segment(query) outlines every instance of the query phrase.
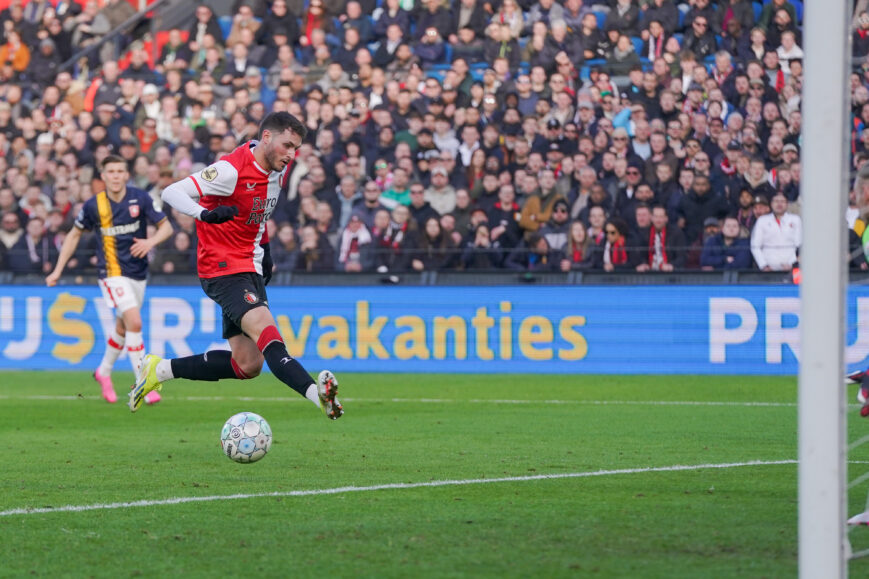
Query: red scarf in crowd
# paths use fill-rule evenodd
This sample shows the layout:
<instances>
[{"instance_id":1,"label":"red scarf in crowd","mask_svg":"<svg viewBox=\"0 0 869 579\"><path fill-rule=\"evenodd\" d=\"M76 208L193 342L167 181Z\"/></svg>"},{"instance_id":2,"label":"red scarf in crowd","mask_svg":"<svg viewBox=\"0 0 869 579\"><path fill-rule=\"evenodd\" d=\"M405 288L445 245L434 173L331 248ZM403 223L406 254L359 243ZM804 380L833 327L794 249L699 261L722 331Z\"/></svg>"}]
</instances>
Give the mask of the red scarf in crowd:
<instances>
[{"instance_id":1,"label":"red scarf in crowd","mask_svg":"<svg viewBox=\"0 0 869 579\"><path fill-rule=\"evenodd\" d=\"M733 176L736 172L736 169L730 165L729 160L725 157L720 164L720 168L723 173L729 176Z\"/></svg>"},{"instance_id":2,"label":"red scarf in crowd","mask_svg":"<svg viewBox=\"0 0 869 579\"><path fill-rule=\"evenodd\" d=\"M614 265L619 265L627 263L627 254L625 246L625 238L620 238L619 240L611 244L611 263Z\"/></svg>"},{"instance_id":3,"label":"red scarf in crowd","mask_svg":"<svg viewBox=\"0 0 869 579\"><path fill-rule=\"evenodd\" d=\"M648 263L652 264L654 260L654 246L656 233L657 233L654 227L650 227ZM663 262L665 265L668 261L666 250L666 229L660 231L661 239L661 251Z\"/></svg>"},{"instance_id":4,"label":"red scarf in crowd","mask_svg":"<svg viewBox=\"0 0 869 579\"><path fill-rule=\"evenodd\" d=\"M312 34L313 30L317 28L321 28L322 18L318 17L313 14L309 12L306 19L305 34L308 41L308 46L311 46L311 42Z\"/></svg>"},{"instance_id":5,"label":"red scarf in crowd","mask_svg":"<svg viewBox=\"0 0 869 579\"><path fill-rule=\"evenodd\" d=\"M777 93L781 93L785 85L785 79L783 71L780 67L776 73L775 89Z\"/></svg>"}]
</instances>

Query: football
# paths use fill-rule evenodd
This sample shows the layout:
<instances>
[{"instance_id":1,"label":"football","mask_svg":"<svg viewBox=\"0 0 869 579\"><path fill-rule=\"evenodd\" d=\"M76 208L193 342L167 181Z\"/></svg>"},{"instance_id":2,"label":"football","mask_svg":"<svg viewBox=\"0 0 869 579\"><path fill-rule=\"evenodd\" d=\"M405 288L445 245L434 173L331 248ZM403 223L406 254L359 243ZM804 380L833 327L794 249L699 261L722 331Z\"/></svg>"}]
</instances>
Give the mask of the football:
<instances>
[{"instance_id":1,"label":"football","mask_svg":"<svg viewBox=\"0 0 869 579\"><path fill-rule=\"evenodd\" d=\"M257 414L250 412L241 412L231 417L225 422L221 434L221 446L225 455L231 460L241 463L251 463L260 460L269 450L272 440L272 431L266 420Z\"/></svg>"}]
</instances>

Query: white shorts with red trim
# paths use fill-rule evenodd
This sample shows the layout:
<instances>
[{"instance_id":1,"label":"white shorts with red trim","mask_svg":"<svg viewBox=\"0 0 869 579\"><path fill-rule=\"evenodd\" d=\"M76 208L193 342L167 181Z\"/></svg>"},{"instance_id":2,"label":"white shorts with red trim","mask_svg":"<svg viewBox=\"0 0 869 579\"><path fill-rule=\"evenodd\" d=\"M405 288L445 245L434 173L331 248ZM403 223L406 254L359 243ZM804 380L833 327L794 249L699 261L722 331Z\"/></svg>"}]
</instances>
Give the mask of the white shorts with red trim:
<instances>
[{"instance_id":1,"label":"white shorts with red trim","mask_svg":"<svg viewBox=\"0 0 869 579\"><path fill-rule=\"evenodd\" d=\"M144 297L146 285L146 280L137 280L121 276L99 279L99 286L107 305L111 308L115 309L116 314L119 318L126 311L134 307L141 309L144 303Z\"/></svg>"}]
</instances>

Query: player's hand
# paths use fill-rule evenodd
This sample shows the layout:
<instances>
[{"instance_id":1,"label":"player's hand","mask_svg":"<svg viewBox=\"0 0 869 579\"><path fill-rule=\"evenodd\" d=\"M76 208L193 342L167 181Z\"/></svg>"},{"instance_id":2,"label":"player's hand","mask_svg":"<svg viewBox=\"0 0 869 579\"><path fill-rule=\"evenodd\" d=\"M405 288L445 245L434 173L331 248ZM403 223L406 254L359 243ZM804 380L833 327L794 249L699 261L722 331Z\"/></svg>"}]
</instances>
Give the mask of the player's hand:
<instances>
[{"instance_id":1,"label":"player's hand","mask_svg":"<svg viewBox=\"0 0 869 579\"><path fill-rule=\"evenodd\" d=\"M134 238L130 251L132 256L138 258L145 258L152 247L152 246L147 239L139 238Z\"/></svg>"},{"instance_id":2,"label":"player's hand","mask_svg":"<svg viewBox=\"0 0 869 579\"><path fill-rule=\"evenodd\" d=\"M260 245L264 251L262 262L262 269L264 281L264 285L267 285L272 277L274 266L270 251L270 243L265 243Z\"/></svg>"},{"instance_id":3,"label":"player's hand","mask_svg":"<svg viewBox=\"0 0 869 579\"><path fill-rule=\"evenodd\" d=\"M231 220L238 215L238 208L234 206L219 206L212 210L203 210L199 217L201 221L211 224L220 224Z\"/></svg>"}]
</instances>

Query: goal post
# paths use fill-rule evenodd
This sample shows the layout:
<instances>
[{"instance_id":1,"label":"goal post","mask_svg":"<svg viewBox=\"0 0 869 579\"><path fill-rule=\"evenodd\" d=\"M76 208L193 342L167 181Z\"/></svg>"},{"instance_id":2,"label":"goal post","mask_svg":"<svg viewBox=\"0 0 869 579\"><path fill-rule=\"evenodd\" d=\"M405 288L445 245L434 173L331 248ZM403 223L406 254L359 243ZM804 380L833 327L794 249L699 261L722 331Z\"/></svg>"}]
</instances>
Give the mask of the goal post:
<instances>
[{"instance_id":1,"label":"goal post","mask_svg":"<svg viewBox=\"0 0 869 579\"><path fill-rule=\"evenodd\" d=\"M846 533L846 470L844 366L846 293L847 289L845 209L849 168L849 134L848 127L850 54L850 2L846 0L807 0L805 10L804 29L805 72L802 101L802 148L803 176L800 196L802 205L803 237L800 256L802 276L801 286L799 398L799 492L799 572L802 579L846 577L848 571Z\"/></svg>"}]
</instances>

